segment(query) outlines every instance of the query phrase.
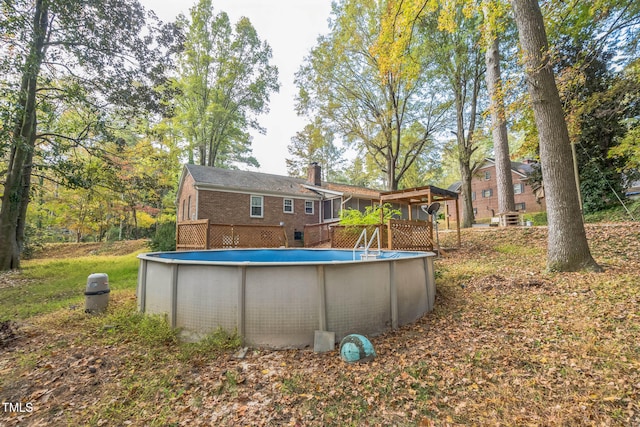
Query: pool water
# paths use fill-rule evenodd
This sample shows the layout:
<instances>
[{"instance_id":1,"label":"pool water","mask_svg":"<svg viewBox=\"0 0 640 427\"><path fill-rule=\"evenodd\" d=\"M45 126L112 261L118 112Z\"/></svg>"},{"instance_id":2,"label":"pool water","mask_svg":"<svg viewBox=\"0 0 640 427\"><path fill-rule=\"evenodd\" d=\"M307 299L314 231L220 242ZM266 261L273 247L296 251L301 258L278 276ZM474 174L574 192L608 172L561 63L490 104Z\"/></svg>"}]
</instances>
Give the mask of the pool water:
<instances>
[{"instance_id":1,"label":"pool water","mask_svg":"<svg viewBox=\"0 0 640 427\"><path fill-rule=\"evenodd\" d=\"M247 262L256 263L305 263L353 261L354 252L351 250L283 249L247 249L243 250L219 250L197 251L155 253L150 255L158 258L185 261L194 261L236 263L243 263ZM392 259L418 257L420 253L412 252L382 251L377 259ZM365 251L355 251L356 260L360 260L360 256ZM369 254L378 253L370 251Z\"/></svg>"}]
</instances>

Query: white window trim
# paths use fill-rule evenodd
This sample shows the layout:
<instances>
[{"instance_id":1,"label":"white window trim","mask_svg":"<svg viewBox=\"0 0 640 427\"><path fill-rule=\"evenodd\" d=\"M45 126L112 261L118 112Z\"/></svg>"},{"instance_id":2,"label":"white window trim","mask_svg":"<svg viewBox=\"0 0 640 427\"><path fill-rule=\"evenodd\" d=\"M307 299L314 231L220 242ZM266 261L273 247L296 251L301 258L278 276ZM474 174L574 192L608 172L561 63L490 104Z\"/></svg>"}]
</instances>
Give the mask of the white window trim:
<instances>
[{"instance_id":1,"label":"white window trim","mask_svg":"<svg viewBox=\"0 0 640 427\"><path fill-rule=\"evenodd\" d=\"M263 218L264 216L264 197L259 195L251 195L250 198L250 217L253 218ZM260 208L261 214L259 215L254 215L253 213L253 209L254 207L253 202L254 198L256 198L260 200Z\"/></svg>"},{"instance_id":2,"label":"white window trim","mask_svg":"<svg viewBox=\"0 0 640 427\"><path fill-rule=\"evenodd\" d=\"M292 214L294 213L294 200L290 198L284 198L283 201L283 213ZM291 210L289 211L285 208L287 207L286 202L289 201L291 202L290 208L291 206Z\"/></svg>"},{"instance_id":3,"label":"white window trim","mask_svg":"<svg viewBox=\"0 0 640 427\"><path fill-rule=\"evenodd\" d=\"M305 214L310 215L314 215L314 208L315 204L313 200L305 200L304 202ZM311 205L311 212L307 212L307 203L310 203Z\"/></svg>"},{"instance_id":4,"label":"white window trim","mask_svg":"<svg viewBox=\"0 0 640 427\"><path fill-rule=\"evenodd\" d=\"M524 192L524 187L523 183L517 183L515 184L514 185L514 194L523 194ZM518 189L520 190L516 190L516 187L520 188Z\"/></svg>"}]
</instances>

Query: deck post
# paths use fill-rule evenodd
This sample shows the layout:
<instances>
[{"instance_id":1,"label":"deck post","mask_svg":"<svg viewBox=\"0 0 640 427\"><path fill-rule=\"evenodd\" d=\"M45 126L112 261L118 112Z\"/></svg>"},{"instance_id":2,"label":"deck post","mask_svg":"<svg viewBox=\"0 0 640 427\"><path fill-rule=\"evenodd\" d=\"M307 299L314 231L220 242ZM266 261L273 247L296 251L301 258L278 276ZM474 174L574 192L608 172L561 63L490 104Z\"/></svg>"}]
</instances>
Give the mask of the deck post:
<instances>
[{"instance_id":1,"label":"deck post","mask_svg":"<svg viewBox=\"0 0 640 427\"><path fill-rule=\"evenodd\" d=\"M456 211L456 216L457 232L458 248L462 247L461 246L461 238L460 221L460 217L459 204L458 199L455 199Z\"/></svg>"}]
</instances>

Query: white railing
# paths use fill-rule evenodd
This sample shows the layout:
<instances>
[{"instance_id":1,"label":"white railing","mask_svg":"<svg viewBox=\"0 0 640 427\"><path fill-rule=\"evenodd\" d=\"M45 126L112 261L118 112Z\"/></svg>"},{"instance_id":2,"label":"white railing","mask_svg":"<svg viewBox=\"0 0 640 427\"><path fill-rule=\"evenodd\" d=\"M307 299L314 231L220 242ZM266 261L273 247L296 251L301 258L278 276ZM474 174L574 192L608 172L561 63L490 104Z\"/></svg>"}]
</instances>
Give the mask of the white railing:
<instances>
[{"instance_id":1,"label":"white railing","mask_svg":"<svg viewBox=\"0 0 640 427\"><path fill-rule=\"evenodd\" d=\"M370 258L369 250L375 239L377 236L377 245L378 247L377 254L372 254L371 257L376 258L380 255L381 251L381 241L380 237L379 228L375 228L374 232L372 234L371 239L367 240L367 230L368 229L364 228L357 241L353 249L353 260L357 259L356 258L356 252L362 240L364 244L364 254L361 254L361 259L365 260Z\"/></svg>"}]
</instances>

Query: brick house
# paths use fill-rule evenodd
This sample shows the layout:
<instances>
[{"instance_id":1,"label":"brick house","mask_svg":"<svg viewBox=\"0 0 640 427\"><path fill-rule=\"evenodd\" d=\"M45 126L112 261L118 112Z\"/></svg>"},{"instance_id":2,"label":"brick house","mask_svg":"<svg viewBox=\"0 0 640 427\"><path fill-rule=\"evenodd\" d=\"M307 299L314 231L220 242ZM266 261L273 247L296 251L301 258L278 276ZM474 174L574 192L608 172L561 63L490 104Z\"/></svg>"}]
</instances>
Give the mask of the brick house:
<instances>
[{"instance_id":1,"label":"brick house","mask_svg":"<svg viewBox=\"0 0 640 427\"><path fill-rule=\"evenodd\" d=\"M471 184L472 190L471 194L475 220L485 220L498 216L498 205L496 171L494 159L487 158L483 164L474 171ZM511 162L511 172L514 189L514 195L516 211L522 213L546 212L543 187L533 188L529 180L529 176L534 170L532 166L533 162L527 162ZM449 190L460 193L461 181L450 186ZM449 213L452 208L451 202L447 202Z\"/></svg>"},{"instance_id":2,"label":"brick house","mask_svg":"<svg viewBox=\"0 0 640 427\"><path fill-rule=\"evenodd\" d=\"M209 219L210 223L241 225L284 225L288 240L292 246L301 245L303 237L302 233L305 225L336 221L339 217L341 209L351 208L364 211L366 207L379 201L380 191L342 184L336 184L321 181L321 170L319 165L311 163L306 179L255 172L225 169L188 164L183 167L176 199L178 223L191 220Z\"/></svg>"}]
</instances>

